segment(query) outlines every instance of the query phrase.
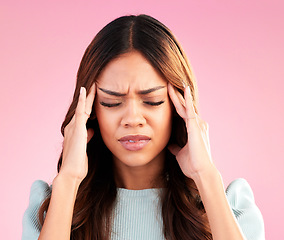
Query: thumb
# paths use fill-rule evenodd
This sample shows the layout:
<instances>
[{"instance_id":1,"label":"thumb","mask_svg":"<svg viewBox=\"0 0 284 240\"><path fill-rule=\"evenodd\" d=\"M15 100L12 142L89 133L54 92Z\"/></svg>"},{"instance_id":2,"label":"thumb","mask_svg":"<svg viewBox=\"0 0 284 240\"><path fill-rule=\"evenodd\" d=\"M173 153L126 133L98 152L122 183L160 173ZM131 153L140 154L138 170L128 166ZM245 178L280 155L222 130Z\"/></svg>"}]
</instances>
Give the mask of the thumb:
<instances>
[{"instance_id":1,"label":"thumb","mask_svg":"<svg viewBox=\"0 0 284 240\"><path fill-rule=\"evenodd\" d=\"M90 141L94 134L94 129L90 128L87 130L87 143Z\"/></svg>"},{"instance_id":2,"label":"thumb","mask_svg":"<svg viewBox=\"0 0 284 240\"><path fill-rule=\"evenodd\" d=\"M181 149L178 145L174 144L172 144L168 146L169 151L174 155L176 156Z\"/></svg>"}]
</instances>

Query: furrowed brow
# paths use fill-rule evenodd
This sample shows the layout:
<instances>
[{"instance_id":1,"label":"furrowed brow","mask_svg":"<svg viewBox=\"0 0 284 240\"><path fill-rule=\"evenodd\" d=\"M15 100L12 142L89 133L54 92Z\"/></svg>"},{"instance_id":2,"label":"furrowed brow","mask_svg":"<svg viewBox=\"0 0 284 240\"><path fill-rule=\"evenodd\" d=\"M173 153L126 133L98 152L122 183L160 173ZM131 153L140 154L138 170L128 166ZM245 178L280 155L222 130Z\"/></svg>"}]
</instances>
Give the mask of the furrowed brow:
<instances>
[{"instance_id":1,"label":"furrowed brow","mask_svg":"<svg viewBox=\"0 0 284 240\"><path fill-rule=\"evenodd\" d=\"M144 90L138 91L138 94L143 95L145 95L158 90L166 87L164 86L158 86L156 87ZM98 89L100 90L107 94L120 97L122 96L126 96L128 94L116 92L114 91L101 88Z\"/></svg>"},{"instance_id":2,"label":"furrowed brow","mask_svg":"<svg viewBox=\"0 0 284 240\"><path fill-rule=\"evenodd\" d=\"M121 93L109 90L101 88L99 88L99 89L107 94L120 97L122 96L126 96L126 94Z\"/></svg>"},{"instance_id":3,"label":"furrowed brow","mask_svg":"<svg viewBox=\"0 0 284 240\"><path fill-rule=\"evenodd\" d=\"M138 94L145 95L158 90L166 87L164 86L159 86L145 90L138 91Z\"/></svg>"}]
</instances>

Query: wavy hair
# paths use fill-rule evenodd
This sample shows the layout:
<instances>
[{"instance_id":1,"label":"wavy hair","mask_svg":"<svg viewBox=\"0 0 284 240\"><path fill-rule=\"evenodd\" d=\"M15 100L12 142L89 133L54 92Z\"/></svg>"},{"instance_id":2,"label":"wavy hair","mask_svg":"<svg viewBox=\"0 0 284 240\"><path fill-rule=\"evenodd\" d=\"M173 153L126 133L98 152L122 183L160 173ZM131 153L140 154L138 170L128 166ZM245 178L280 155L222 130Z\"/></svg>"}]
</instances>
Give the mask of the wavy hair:
<instances>
[{"instance_id":1,"label":"wavy hair","mask_svg":"<svg viewBox=\"0 0 284 240\"><path fill-rule=\"evenodd\" d=\"M78 102L80 87L84 86L88 92L100 73L109 62L120 55L134 50L140 52L164 78L174 86L182 95L184 86L190 85L195 110L198 114L197 104L197 88L191 67L181 46L168 28L157 20L147 15L131 15L118 18L109 23L97 34L84 53L77 75L77 81L73 99L61 128L62 135L64 136L64 129L72 119ZM112 155L102 140L98 123L93 109L91 116L87 123L87 128L94 128L95 135L87 145L88 165L88 174L80 185L76 198L71 229L71 239L82 240L109 240L111 236L111 216L117 193L113 170ZM206 213L196 186L193 180L186 177L182 172L174 156L167 150L163 176L166 188L161 196L164 237L169 240L192 239L213 239ZM187 143L187 133L184 121L174 110L172 131L169 144L174 143L182 147ZM42 204L39 213L40 223L44 223L44 216L50 201L50 196ZM62 152L57 167L59 173L62 162Z\"/></svg>"}]
</instances>

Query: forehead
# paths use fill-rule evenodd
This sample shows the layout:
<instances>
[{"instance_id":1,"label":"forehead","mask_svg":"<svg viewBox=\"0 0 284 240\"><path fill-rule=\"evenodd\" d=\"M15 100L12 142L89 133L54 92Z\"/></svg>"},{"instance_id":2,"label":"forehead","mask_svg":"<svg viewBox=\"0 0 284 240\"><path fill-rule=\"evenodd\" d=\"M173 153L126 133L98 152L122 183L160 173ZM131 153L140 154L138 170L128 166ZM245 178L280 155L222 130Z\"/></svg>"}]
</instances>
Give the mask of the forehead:
<instances>
[{"instance_id":1,"label":"forehead","mask_svg":"<svg viewBox=\"0 0 284 240\"><path fill-rule=\"evenodd\" d=\"M159 73L142 54L136 51L135 51L121 55L117 58L112 60L103 70L97 80L97 86L101 87L122 92L126 92L132 90L141 90L153 87L160 86L166 86L166 81Z\"/></svg>"}]
</instances>

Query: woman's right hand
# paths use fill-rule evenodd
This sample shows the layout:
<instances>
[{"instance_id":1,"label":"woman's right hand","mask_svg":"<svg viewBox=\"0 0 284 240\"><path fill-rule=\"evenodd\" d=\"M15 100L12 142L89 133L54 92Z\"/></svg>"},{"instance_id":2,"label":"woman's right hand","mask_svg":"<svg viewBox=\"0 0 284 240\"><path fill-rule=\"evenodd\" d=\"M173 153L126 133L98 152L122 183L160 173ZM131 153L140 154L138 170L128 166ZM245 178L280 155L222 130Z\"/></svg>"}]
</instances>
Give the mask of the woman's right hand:
<instances>
[{"instance_id":1,"label":"woman's right hand","mask_svg":"<svg viewBox=\"0 0 284 240\"><path fill-rule=\"evenodd\" d=\"M62 163L59 175L76 180L80 184L82 180L86 177L88 170L88 159L86 151L87 149L87 144L94 135L93 129L88 129L87 131L86 125L87 121L90 116L92 110L92 106L95 98L96 90L95 82L91 88L87 97L85 87L81 87L78 102L75 113L70 122L64 129L64 137L63 148Z\"/></svg>"}]
</instances>

